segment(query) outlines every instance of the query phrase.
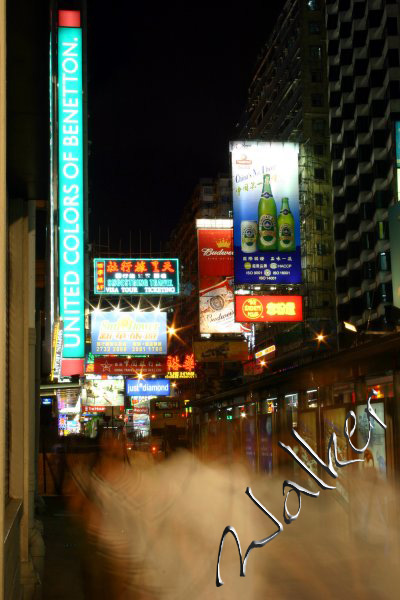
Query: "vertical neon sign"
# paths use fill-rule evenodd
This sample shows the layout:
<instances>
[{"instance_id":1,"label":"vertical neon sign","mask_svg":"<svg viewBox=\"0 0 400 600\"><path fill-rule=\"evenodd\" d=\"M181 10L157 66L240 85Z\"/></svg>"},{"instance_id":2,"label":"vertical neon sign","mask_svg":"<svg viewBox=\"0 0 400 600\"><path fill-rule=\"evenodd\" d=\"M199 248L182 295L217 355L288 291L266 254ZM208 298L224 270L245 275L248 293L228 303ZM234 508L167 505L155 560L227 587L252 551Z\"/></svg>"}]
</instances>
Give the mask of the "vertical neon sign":
<instances>
[{"instance_id":1,"label":"vertical neon sign","mask_svg":"<svg viewBox=\"0 0 400 600\"><path fill-rule=\"evenodd\" d=\"M58 27L58 105L59 127L59 262L60 314L64 322L64 341L63 358L84 358L84 241L83 164L82 71L82 31L79 25L80 11L59 11L68 13L68 20L60 19L60 25L69 25Z\"/></svg>"}]
</instances>

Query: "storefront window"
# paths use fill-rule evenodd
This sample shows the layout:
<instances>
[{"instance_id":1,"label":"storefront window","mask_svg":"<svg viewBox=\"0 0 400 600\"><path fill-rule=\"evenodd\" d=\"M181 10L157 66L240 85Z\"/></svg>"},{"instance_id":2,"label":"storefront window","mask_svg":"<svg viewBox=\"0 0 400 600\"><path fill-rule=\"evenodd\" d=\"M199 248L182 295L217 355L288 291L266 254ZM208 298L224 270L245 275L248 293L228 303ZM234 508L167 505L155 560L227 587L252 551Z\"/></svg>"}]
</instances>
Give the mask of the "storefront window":
<instances>
[{"instance_id":1,"label":"storefront window","mask_svg":"<svg viewBox=\"0 0 400 600\"><path fill-rule=\"evenodd\" d=\"M354 382L350 382L346 383L335 384L333 387L333 405L340 405L352 403L355 403L355 397Z\"/></svg>"},{"instance_id":2,"label":"storefront window","mask_svg":"<svg viewBox=\"0 0 400 600\"><path fill-rule=\"evenodd\" d=\"M292 427L295 428L297 427L298 405L298 393L291 394L285 395L285 400L286 410L288 418L288 427L290 431Z\"/></svg>"},{"instance_id":3,"label":"storefront window","mask_svg":"<svg viewBox=\"0 0 400 600\"><path fill-rule=\"evenodd\" d=\"M318 401L318 389L309 389L311 390L307 390L306 394L307 398L307 406L308 408L312 408L317 407Z\"/></svg>"}]
</instances>

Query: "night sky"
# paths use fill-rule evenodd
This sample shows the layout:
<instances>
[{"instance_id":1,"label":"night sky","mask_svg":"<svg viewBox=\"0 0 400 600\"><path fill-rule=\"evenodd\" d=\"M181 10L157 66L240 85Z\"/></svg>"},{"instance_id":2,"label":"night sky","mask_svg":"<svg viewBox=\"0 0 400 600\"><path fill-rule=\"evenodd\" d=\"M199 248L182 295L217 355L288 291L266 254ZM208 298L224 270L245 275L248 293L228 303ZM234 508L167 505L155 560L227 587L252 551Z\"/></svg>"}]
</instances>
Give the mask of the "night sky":
<instances>
[{"instance_id":1,"label":"night sky","mask_svg":"<svg viewBox=\"0 0 400 600\"><path fill-rule=\"evenodd\" d=\"M228 173L229 165L228 143L235 135L235 127L244 109L249 85L260 50L267 39L278 10L277 2L247 4L235 10L231 3L197 4L165 4L159 9L158 4L121 1L105 4L96 0L88 0L88 81L90 158L89 162L91 239L106 245L110 237L110 251L129 251L129 234L131 230L132 251L138 253L140 230L142 252L149 251L150 234L153 252L160 251L160 242L165 242L199 178L215 176L219 173Z\"/></svg>"}]
</instances>

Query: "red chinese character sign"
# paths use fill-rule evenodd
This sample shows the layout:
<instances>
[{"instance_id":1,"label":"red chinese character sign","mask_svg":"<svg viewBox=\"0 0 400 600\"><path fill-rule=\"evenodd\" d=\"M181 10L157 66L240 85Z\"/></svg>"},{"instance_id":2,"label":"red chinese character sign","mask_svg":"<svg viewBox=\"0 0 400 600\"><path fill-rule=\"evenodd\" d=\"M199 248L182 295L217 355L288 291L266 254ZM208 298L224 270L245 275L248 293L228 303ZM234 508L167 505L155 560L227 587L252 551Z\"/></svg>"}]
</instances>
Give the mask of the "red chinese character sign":
<instances>
[{"instance_id":1,"label":"red chinese character sign","mask_svg":"<svg viewBox=\"0 0 400 600\"><path fill-rule=\"evenodd\" d=\"M276 295L272 296L242 296L236 295L235 301L236 305L236 321L241 322L294 322L303 320L302 307L302 297L292 295L280 296Z\"/></svg>"},{"instance_id":2,"label":"red chinese character sign","mask_svg":"<svg viewBox=\"0 0 400 600\"><path fill-rule=\"evenodd\" d=\"M171 379L193 379L197 377L195 370L195 363L194 354L186 354L183 358L175 355L168 355L166 364L167 372L166 378Z\"/></svg>"},{"instance_id":3,"label":"red chinese character sign","mask_svg":"<svg viewBox=\"0 0 400 600\"><path fill-rule=\"evenodd\" d=\"M145 259L139 258L109 258L101 259L94 259L94 294L121 295L148 295L152 294L163 295L179 295L179 260L175 258Z\"/></svg>"}]
</instances>

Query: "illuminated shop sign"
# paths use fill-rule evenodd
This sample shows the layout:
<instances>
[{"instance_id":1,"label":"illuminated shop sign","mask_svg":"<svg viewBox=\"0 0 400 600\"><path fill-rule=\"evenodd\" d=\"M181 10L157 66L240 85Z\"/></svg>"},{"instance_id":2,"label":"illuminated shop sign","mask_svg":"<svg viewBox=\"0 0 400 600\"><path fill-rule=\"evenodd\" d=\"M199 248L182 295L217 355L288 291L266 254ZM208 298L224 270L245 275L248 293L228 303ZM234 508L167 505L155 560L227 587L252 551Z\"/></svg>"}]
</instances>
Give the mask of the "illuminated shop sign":
<instances>
[{"instance_id":1,"label":"illuminated shop sign","mask_svg":"<svg viewBox=\"0 0 400 600\"><path fill-rule=\"evenodd\" d=\"M103 375L107 374L112 375L141 375L145 376L150 375L162 375L166 370L166 359L164 356L156 357L147 357L141 358L109 356L94 357L93 373Z\"/></svg>"},{"instance_id":2,"label":"illuminated shop sign","mask_svg":"<svg viewBox=\"0 0 400 600\"><path fill-rule=\"evenodd\" d=\"M157 259L105 258L107 259L94 259L94 294L106 294L119 295L123 294L134 295L138 294L145 295L151 294L164 295L179 294L179 260L175 258Z\"/></svg>"},{"instance_id":3,"label":"illuminated shop sign","mask_svg":"<svg viewBox=\"0 0 400 600\"><path fill-rule=\"evenodd\" d=\"M56 378L60 378L63 347L64 337L63 324L63 320L57 320L54 325L53 332L52 357L52 362L51 377L52 382Z\"/></svg>"},{"instance_id":4,"label":"illuminated shop sign","mask_svg":"<svg viewBox=\"0 0 400 600\"><path fill-rule=\"evenodd\" d=\"M298 175L298 144L275 142L239 141L230 143L232 170L234 224L234 261L235 283L284 284L301 282L300 221Z\"/></svg>"},{"instance_id":5,"label":"illuminated shop sign","mask_svg":"<svg viewBox=\"0 0 400 600\"><path fill-rule=\"evenodd\" d=\"M169 380L160 379L158 380L138 380L126 379L126 395L131 396L170 396L170 384Z\"/></svg>"},{"instance_id":6,"label":"illuminated shop sign","mask_svg":"<svg viewBox=\"0 0 400 600\"><path fill-rule=\"evenodd\" d=\"M166 330L167 326L166 313L157 311L143 312L136 311L128 312L114 311L110 312L94 312L91 319L92 353L101 355L108 354L127 355L125 354L138 354L162 355L167 353L167 335Z\"/></svg>"},{"instance_id":7,"label":"illuminated shop sign","mask_svg":"<svg viewBox=\"0 0 400 600\"><path fill-rule=\"evenodd\" d=\"M84 328L84 261L83 156L82 84L82 31L80 27L58 27L58 72L59 162L59 251L60 313L64 323L64 339L63 358L84 358L85 333Z\"/></svg>"},{"instance_id":8,"label":"illuminated shop sign","mask_svg":"<svg viewBox=\"0 0 400 600\"><path fill-rule=\"evenodd\" d=\"M303 321L302 308L302 296L241 296L237 295L235 299L236 301L236 320L240 322L280 322Z\"/></svg>"},{"instance_id":9,"label":"illuminated shop sign","mask_svg":"<svg viewBox=\"0 0 400 600\"><path fill-rule=\"evenodd\" d=\"M264 356L272 354L275 354L276 348L275 344L270 346L265 348L255 353L255 358L258 359Z\"/></svg>"},{"instance_id":10,"label":"illuminated shop sign","mask_svg":"<svg viewBox=\"0 0 400 600\"><path fill-rule=\"evenodd\" d=\"M195 370L195 363L194 354L186 354L182 361L181 361L180 357L173 355L168 355L166 364L167 372L166 378L173 379L192 379L197 377Z\"/></svg>"}]
</instances>

